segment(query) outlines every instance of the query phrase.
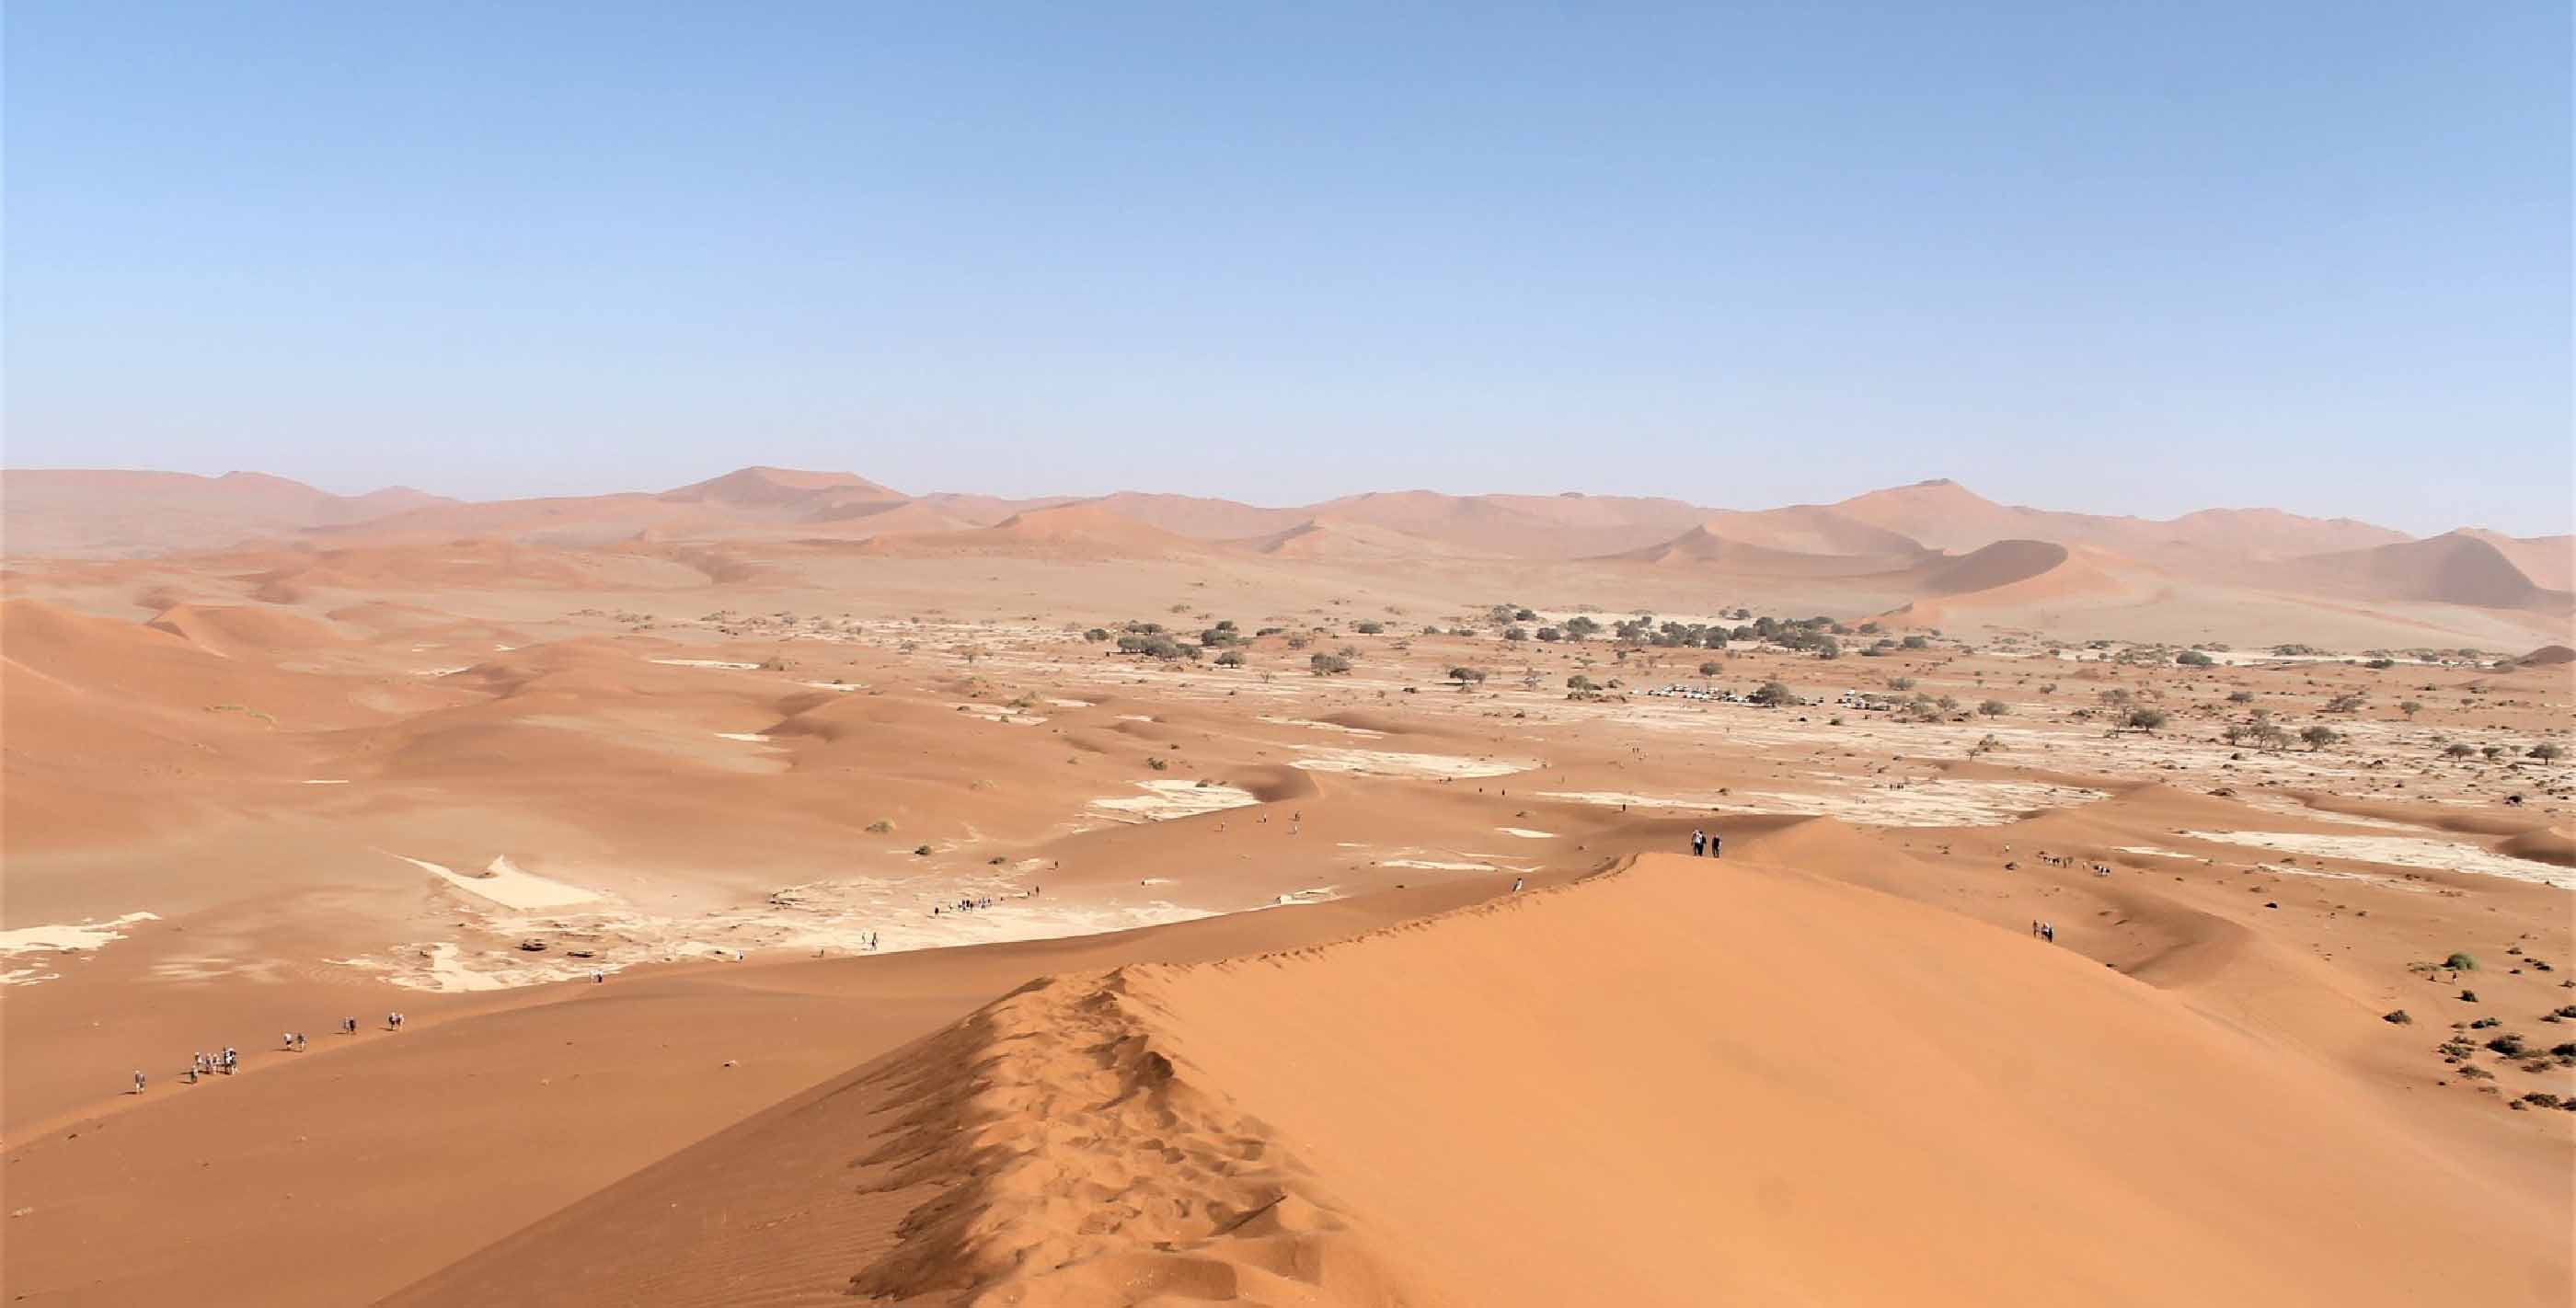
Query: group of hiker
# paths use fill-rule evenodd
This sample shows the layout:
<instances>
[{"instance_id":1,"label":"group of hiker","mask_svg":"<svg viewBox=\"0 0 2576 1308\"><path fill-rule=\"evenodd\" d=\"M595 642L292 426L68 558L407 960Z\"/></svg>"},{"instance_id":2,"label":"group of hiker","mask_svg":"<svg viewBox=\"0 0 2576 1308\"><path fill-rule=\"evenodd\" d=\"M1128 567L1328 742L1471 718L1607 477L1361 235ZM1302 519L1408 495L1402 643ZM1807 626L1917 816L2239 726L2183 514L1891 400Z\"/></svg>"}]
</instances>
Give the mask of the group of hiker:
<instances>
[{"instance_id":1,"label":"group of hiker","mask_svg":"<svg viewBox=\"0 0 2576 1308\"><path fill-rule=\"evenodd\" d=\"M182 1076L193 1085L199 1078L220 1073L227 1076L237 1074L240 1060L237 1048L226 1046L214 1053L194 1052ZM281 1033L281 1051L304 1053L309 1047L308 1036L300 1032ZM148 1084L147 1074L138 1068L133 1072L131 1093L144 1094ZM405 1015L397 1010L386 1015L386 1030L399 1032L404 1027ZM345 1017L338 1022L342 1034L355 1034L359 1029L359 1018Z\"/></svg>"},{"instance_id":2,"label":"group of hiker","mask_svg":"<svg viewBox=\"0 0 2576 1308\"><path fill-rule=\"evenodd\" d=\"M1694 857L1722 857L1722 834L1709 832L1695 828L1690 835L1691 852Z\"/></svg>"}]
</instances>

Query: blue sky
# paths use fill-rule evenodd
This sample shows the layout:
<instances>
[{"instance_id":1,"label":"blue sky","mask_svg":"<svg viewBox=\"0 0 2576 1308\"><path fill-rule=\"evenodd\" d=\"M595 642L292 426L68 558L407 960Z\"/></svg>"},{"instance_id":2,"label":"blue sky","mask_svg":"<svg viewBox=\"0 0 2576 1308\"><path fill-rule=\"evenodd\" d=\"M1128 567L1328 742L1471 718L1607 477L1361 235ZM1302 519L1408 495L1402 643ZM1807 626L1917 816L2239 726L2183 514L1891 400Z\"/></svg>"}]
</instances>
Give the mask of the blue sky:
<instances>
[{"instance_id":1,"label":"blue sky","mask_svg":"<svg viewBox=\"0 0 2576 1308\"><path fill-rule=\"evenodd\" d=\"M134 4L21 0L7 27L8 465L270 470L346 491L398 481L465 497L667 487L751 462L854 470L905 489L1077 494L1136 487L1289 502L1384 488L1660 493L1723 506L1765 506L1945 475L2007 502L2153 514L2261 503L2433 532L2464 523L2564 532L2571 516L2570 15L2565 3L2188 5L1310 6Z\"/></svg>"}]
</instances>

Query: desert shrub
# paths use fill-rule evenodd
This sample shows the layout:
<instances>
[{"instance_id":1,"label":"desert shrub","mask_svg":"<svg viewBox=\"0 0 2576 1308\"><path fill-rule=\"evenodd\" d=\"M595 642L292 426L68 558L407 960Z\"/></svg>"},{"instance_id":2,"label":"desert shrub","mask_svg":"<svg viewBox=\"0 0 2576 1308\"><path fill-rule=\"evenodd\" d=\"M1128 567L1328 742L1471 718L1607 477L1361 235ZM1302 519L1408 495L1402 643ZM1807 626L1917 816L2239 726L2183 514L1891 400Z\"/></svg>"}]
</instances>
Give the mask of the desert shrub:
<instances>
[{"instance_id":1,"label":"desert shrub","mask_svg":"<svg viewBox=\"0 0 2576 1308\"><path fill-rule=\"evenodd\" d=\"M1698 674L1703 677L1714 677L1721 669L1721 665L1711 660L1698 665Z\"/></svg>"},{"instance_id":2,"label":"desert shrub","mask_svg":"<svg viewBox=\"0 0 2576 1308\"><path fill-rule=\"evenodd\" d=\"M1926 637L1919 635L1909 635L1902 638L1901 647L1910 650L1917 650L1928 649L1930 643Z\"/></svg>"},{"instance_id":3,"label":"desert shrub","mask_svg":"<svg viewBox=\"0 0 2576 1308\"><path fill-rule=\"evenodd\" d=\"M2474 956L2464 951L2455 951L2448 955L2442 964L2445 969L2456 971L2471 971L2478 969L2478 963Z\"/></svg>"},{"instance_id":4,"label":"desert shrub","mask_svg":"<svg viewBox=\"0 0 2576 1308\"><path fill-rule=\"evenodd\" d=\"M2521 1057L2528 1051L2523 1037L2514 1033L2504 1033L2491 1038L2485 1042L2488 1049L2508 1057Z\"/></svg>"},{"instance_id":5,"label":"desert shrub","mask_svg":"<svg viewBox=\"0 0 2576 1308\"><path fill-rule=\"evenodd\" d=\"M1363 620L1353 624L1353 630L1361 634L1381 634L1385 629L1384 623L1373 620Z\"/></svg>"},{"instance_id":6,"label":"desert shrub","mask_svg":"<svg viewBox=\"0 0 2576 1308\"><path fill-rule=\"evenodd\" d=\"M2141 707L2132 709L2125 720L2125 725L2132 729L2148 733L2152 733L2166 725L2169 716L2160 709Z\"/></svg>"},{"instance_id":7,"label":"desert shrub","mask_svg":"<svg viewBox=\"0 0 2576 1308\"><path fill-rule=\"evenodd\" d=\"M1528 640L1530 636L1528 629L1515 625L1505 629L1503 636L1508 641L1519 642Z\"/></svg>"},{"instance_id":8,"label":"desert shrub","mask_svg":"<svg viewBox=\"0 0 2576 1308\"><path fill-rule=\"evenodd\" d=\"M2210 655L2198 650L2184 650L2176 656L2175 662L2180 665L2194 667L2210 667L2216 662Z\"/></svg>"},{"instance_id":9,"label":"desert shrub","mask_svg":"<svg viewBox=\"0 0 2576 1308\"><path fill-rule=\"evenodd\" d=\"M2477 752L2475 748L2465 743L2459 742L2453 742L2443 749L2444 756L2455 759L2464 759L2474 756Z\"/></svg>"},{"instance_id":10,"label":"desert shrub","mask_svg":"<svg viewBox=\"0 0 2576 1308\"><path fill-rule=\"evenodd\" d=\"M1552 626L1542 626L1536 630L1535 635L1538 640L1542 642L1554 643L1563 639L1563 633L1559 628Z\"/></svg>"},{"instance_id":11,"label":"desert shrub","mask_svg":"<svg viewBox=\"0 0 2576 1308\"><path fill-rule=\"evenodd\" d=\"M1795 706L1803 702L1783 683L1775 680L1766 682L1748 697L1751 703L1772 707Z\"/></svg>"},{"instance_id":12,"label":"desert shrub","mask_svg":"<svg viewBox=\"0 0 2576 1308\"><path fill-rule=\"evenodd\" d=\"M868 824L864 829L869 833L878 834L888 834L894 830L894 824L888 819L881 818Z\"/></svg>"},{"instance_id":13,"label":"desert shrub","mask_svg":"<svg viewBox=\"0 0 2576 1308\"><path fill-rule=\"evenodd\" d=\"M2320 750L2341 740L2340 734L2323 724L2313 724L2303 729L2299 734L2299 738L2308 745L2311 750Z\"/></svg>"},{"instance_id":14,"label":"desert shrub","mask_svg":"<svg viewBox=\"0 0 2576 1308\"><path fill-rule=\"evenodd\" d=\"M1600 688L1591 678L1582 674L1576 674L1567 678L1565 684L1568 689L1581 693L1587 693L1596 691Z\"/></svg>"},{"instance_id":15,"label":"desert shrub","mask_svg":"<svg viewBox=\"0 0 2576 1308\"><path fill-rule=\"evenodd\" d=\"M1169 765L1167 759L1159 756L1150 756L1145 760L1149 768L1158 772L1167 770Z\"/></svg>"},{"instance_id":16,"label":"desert shrub","mask_svg":"<svg viewBox=\"0 0 2576 1308\"><path fill-rule=\"evenodd\" d=\"M2420 701L2407 700L2401 702L2399 706L2400 711L2410 719L2422 710L2423 706Z\"/></svg>"},{"instance_id":17,"label":"desert shrub","mask_svg":"<svg viewBox=\"0 0 2576 1308\"><path fill-rule=\"evenodd\" d=\"M2246 704L2252 702L2255 697L2252 691L2238 690L2227 695L2227 702L2234 704Z\"/></svg>"},{"instance_id":18,"label":"desert shrub","mask_svg":"<svg viewBox=\"0 0 2576 1308\"><path fill-rule=\"evenodd\" d=\"M1103 628L1093 627L1084 632L1084 639L1089 642L1104 642L1110 639L1110 633Z\"/></svg>"},{"instance_id":19,"label":"desert shrub","mask_svg":"<svg viewBox=\"0 0 2576 1308\"><path fill-rule=\"evenodd\" d=\"M2501 1025L2501 1019L2493 1016L2484 1016L2467 1023L2467 1028L2471 1030L2480 1030L2492 1028Z\"/></svg>"},{"instance_id":20,"label":"desert shrub","mask_svg":"<svg viewBox=\"0 0 2576 1308\"><path fill-rule=\"evenodd\" d=\"M1917 683L1914 678L1900 676L1891 678L1886 683L1891 690L1901 692L1913 690Z\"/></svg>"},{"instance_id":21,"label":"desert shrub","mask_svg":"<svg viewBox=\"0 0 2576 1308\"><path fill-rule=\"evenodd\" d=\"M1458 683L1460 689L1464 691L1472 684L1479 684L1487 679L1488 673L1481 669L1462 665L1450 668L1447 674L1448 678Z\"/></svg>"},{"instance_id":22,"label":"desert shrub","mask_svg":"<svg viewBox=\"0 0 2576 1308\"><path fill-rule=\"evenodd\" d=\"M917 856L929 856L932 852L932 847L925 843L916 846L913 852Z\"/></svg>"},{"instance_id":23,"label":"desert shrub","mask_svg":"<svg viewBox=\"0 0 2576 1308\"><path fill-rule=\"evenodd\" d=\"M1350 659L1342 655L1319 652L1310 656L1310 668L1313 675L1321 676L1348 673L1352 667Z\"/></svg>"},{"instance_id":24,"label":"desert shrub","mask_svg":"<svg viewBox=\"0 0 2576 1308\"><path fill-rule=\"evenodd\" d=\"M1238 649L1229 648L1218 654L1214 661L1218 666L1229 667L1238 667L1243 666L1246 660L1244 654Z\"/></svg>"},{"instance_id":25,"label":"desert shrub","mask_svg":"<svg viewBox=\"0 0 2576 1308\"><path fill-rule=\"evenodd\" d=\"M2475 990L2463 989L2457 994L2460 1002L2473 1003L2479 1002L2479 998Z\"/></svg>"},{"instance_id":26,"label":"desert shrub","mask_svg":"<svg viewBox=\"0 0 2576 1308\"><path fill-rule=\"evenodd\" d=\"M2383 1021L2400 1025L2411 1024L2413 1020L2410 1014L2404 1009L2397 1009L2383 1015Z\"/></svg>"},{"instance_id":27,"label":"desert shrub","mask_svg":"<svg viewBox=\"0 0 2576 1308\"><path fill-rule=\"evenodd\" d=\"M2528 752L2529 757L2553 763L2565 755L2563 748L2555 743L2543 742L2532 747Z\"/></svg>"}]
</instances>

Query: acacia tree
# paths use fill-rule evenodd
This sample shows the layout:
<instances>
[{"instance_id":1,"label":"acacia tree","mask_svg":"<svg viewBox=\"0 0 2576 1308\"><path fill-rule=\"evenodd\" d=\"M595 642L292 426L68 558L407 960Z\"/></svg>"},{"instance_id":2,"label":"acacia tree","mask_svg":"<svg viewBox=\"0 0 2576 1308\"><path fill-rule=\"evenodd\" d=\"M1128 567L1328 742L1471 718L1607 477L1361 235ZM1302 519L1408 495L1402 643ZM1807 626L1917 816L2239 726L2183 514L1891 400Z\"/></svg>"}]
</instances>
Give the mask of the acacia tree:
<instances>
[{"instance_id":1,"label":"acacia tree","mask_svg":"<svg viewBox=\"0 0 2576 1308\"><path fill-rule=\"evenodd\" d=\"M1459 688L1462 693L1469 689L1472 684L1480 684L1486 680L1488 675L1484 670L1468 666L1460 665L1448 669L1448 678L1458 683Z\"/></svg>"}]
</instances>

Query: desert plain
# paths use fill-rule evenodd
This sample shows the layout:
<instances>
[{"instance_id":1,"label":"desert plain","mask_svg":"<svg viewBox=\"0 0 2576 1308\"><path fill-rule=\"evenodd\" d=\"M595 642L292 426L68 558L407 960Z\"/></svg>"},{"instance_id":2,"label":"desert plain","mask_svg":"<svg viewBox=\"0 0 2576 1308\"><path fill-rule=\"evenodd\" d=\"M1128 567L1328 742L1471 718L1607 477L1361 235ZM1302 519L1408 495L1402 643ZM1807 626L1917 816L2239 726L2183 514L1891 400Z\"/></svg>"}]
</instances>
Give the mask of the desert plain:
<instances>
[{"instance_id":1,"label":"desert plain","mask_svg":"<svg viewBox=\"0 0 2576 1308\"><path fill-rule=\"evenodd\" d=\"M2430 536L2252 508L2146 521L1998 505L1945 481L1772 510L1623 497L1378 493L1288 509L1150 493L1032 500L898 492L853 475L750 468L670 491L467 504L400 489L347 498L263 475L10 471L0 633L1 1278L10 1303L1305 1304L2568 1303L2576 1215L2576 578L2569 537Z\"/></svg>"}]
</instances>

